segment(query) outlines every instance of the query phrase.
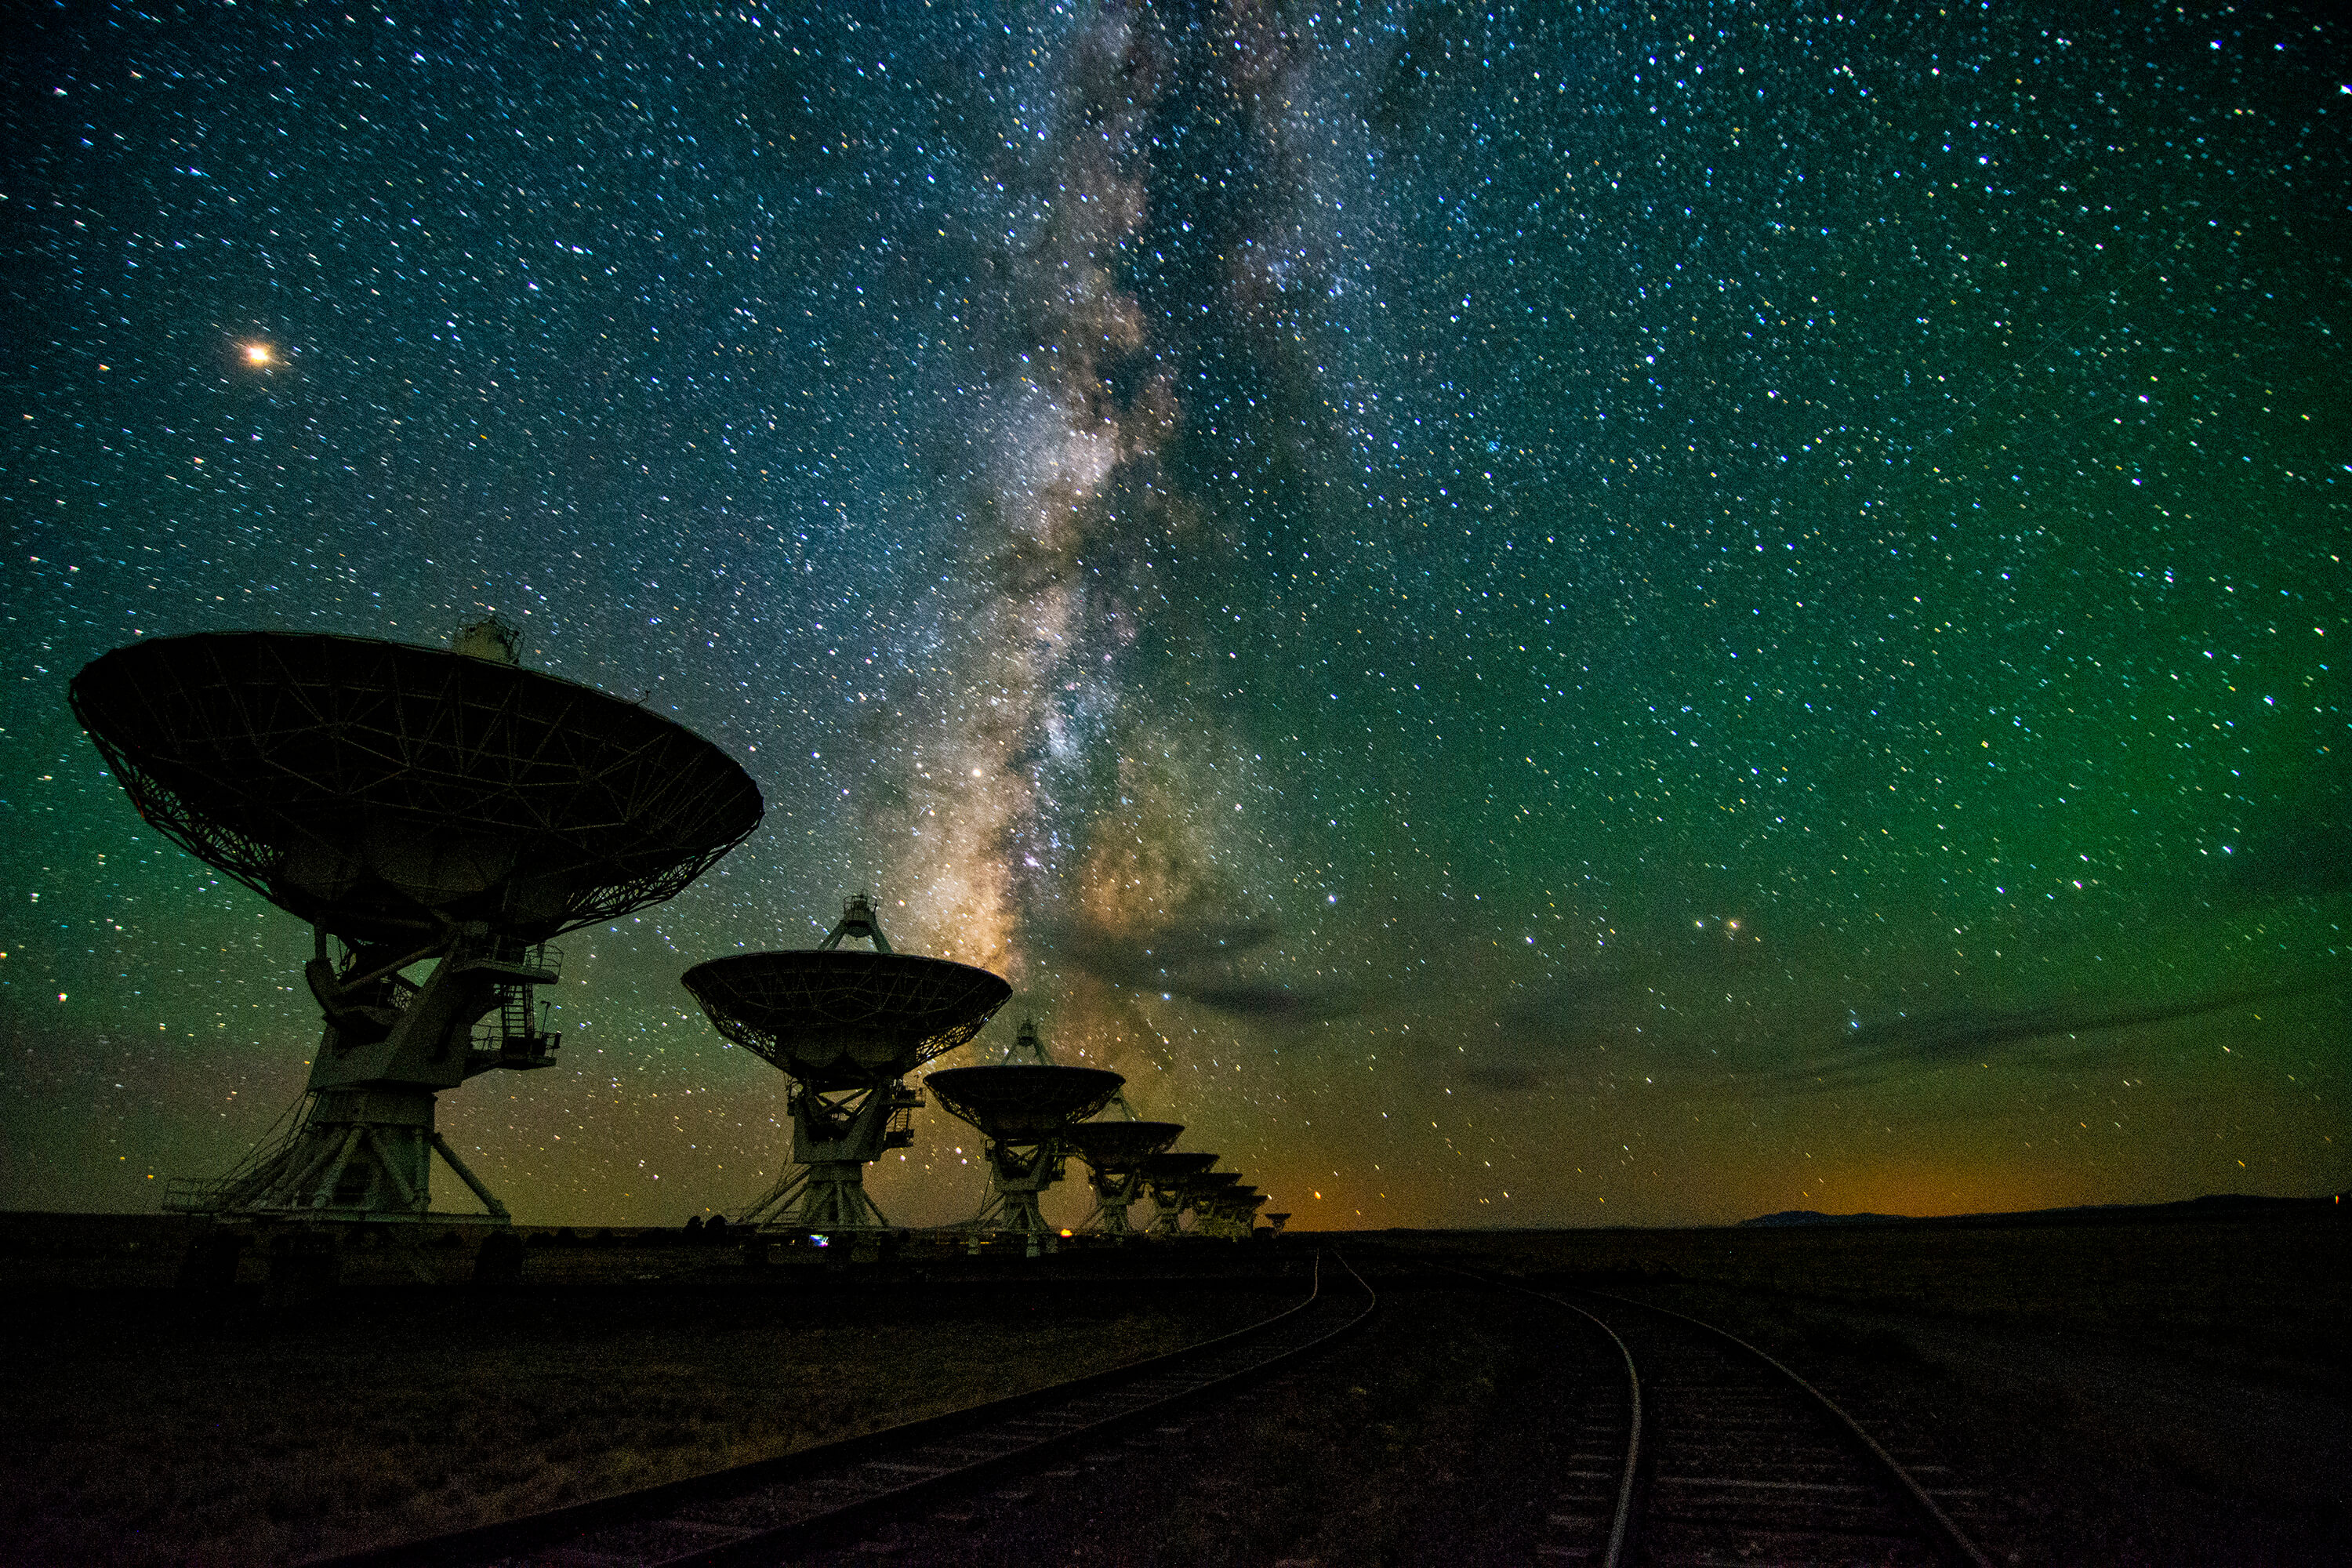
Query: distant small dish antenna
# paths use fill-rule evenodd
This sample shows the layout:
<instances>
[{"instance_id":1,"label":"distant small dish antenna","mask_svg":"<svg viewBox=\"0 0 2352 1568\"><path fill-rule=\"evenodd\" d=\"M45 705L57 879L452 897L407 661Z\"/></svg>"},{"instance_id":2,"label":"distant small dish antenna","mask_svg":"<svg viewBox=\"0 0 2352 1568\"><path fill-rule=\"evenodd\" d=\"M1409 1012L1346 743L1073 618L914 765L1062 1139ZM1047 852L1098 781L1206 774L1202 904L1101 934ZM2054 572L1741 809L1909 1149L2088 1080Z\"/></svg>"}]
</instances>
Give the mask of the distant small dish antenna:
<instances>
[{"instance_id":1,"label":"distant small dish antenna","mask_svg":"<svg viewBox=\"0 0 2352 1568\"><path fill-rule=\"evenodd\" d=\"M1233 1240L1246 1239L1255 1226L1255 1214L1269 1201L1269 1196L1252 1185L1237 1184L1220 1189L1209 1189L1197 1200L1195 1212L1196 1234Z\"/></svg>"},{"instance_id":2,"label":"distant small dish antenna","mask_svg":"<svg viewBox=\"0 0 2352 1568\"><path fill-rule=\"evenodd\" d=\"M1205 1175L1220 1158L1215 1152L1188 1151L1155 1153L1144 1162L1142 1173L1146 1187L1156 1207L1150 1233L1160 1237L1174 1237L1183 1234L1181 1224L1181 1215L1193 1206L1197 1179Z\"/></svg>"},{"instance_id":3,"label":"distant small dish antenna","mask_svg":"<svg viewBox=\"0 0 2352 1568\"><path fill-rule=\"evenodd\" d=\"M1129 1221L1129 1207L1145 1194L1147 1163L1171 1144L1184 1129L1181 1124L1134 1119L1131 1115L1118 1120L1084 1121L1066 1129L1065 1140L1086 1161L1096 1204L1077 1229L1125 1241L1132 1233Z\"/></svg>"}]
</instances>

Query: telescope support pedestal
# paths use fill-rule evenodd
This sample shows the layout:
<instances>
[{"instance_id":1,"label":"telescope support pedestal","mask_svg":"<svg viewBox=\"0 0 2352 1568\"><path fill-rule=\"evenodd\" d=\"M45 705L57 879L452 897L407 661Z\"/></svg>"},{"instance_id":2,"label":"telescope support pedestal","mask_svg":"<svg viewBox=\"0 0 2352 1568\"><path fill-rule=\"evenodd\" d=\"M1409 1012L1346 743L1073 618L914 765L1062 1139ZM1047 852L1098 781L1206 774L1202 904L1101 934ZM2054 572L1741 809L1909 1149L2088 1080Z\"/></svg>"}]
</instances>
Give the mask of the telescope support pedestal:
<instances>
[{"instance_id":1,"label":"telescope support pedestal","mask_svg":"<svg viewBox=\"0 0 2352 1568\"><path fill-rule=\"evenodd\" d=\"M919 1102L914 1092L896 1081L848 1090L822 1091L796 1084L790 1100L794 1127L793 1156L795 1166L773 1189L738 1218L735 1224L815 1233L883 1231L894 1227L863 1188L864 1167L890 1147L905 1146L911 1137L892 1122Z\"/></svg>"},{"instance_id":2,"label":"telescope support pedestal","mask_svg":"<svg viewBox=\"0 0 2352 1568\"><path fill-rule=\"evenodd\" d=\"M1057 1250L1058 1234L1044 1220L1038 1194L1062 1177L1064 1153L1047 1145L1024 1155L1013 1147L990 1140L983 1151L992 1176L992 1197L971 1224L971 1248L977 1251L980 1235L990 1230L1024 1237L1026 1256L1033 1258Z\"/></svg>"},{"instance_id":3,"label":"telescope support pedestal","mask_svg":"<svg viewBox=\"0 0 2352 1568\"><path fill-rule=\"evenodd\" d=\"M419 1221L442 1217L429 1212L429 1171L436 1152L484 1205L493 1221L509 1223L509 1211L463 1163L434 1127L436 1091L428 1086L375 1083L314 1092L295 1131L242 1172L220 1181L174 1181L167 1194L166 1211L293 1221L374 1222Z\"/></svg>"},{"instance_id":4,"label":"telescope support pedestal","mask_svg":"<svg viewBox=\"0 0 2352 1568\"><path fill-rule=\"evenodd\" d=\"M305 973L325 1016L325 1028L310 1075L308 1102L292 1133L220 1181L177 1181L166 1190L166 1211L286 1220L416 1221L436 1217L430 1214L430 1165L436 1152L499 1224L511 1221L507 1208L435 1130L436 1095L484 1070L551 1065L557 1037L539 1032L531 989L557 979L549 951L495 942L477 929L455 933L438 947L406 955L352 948L340 966L327 959L325 935ZM404 979L399 969L435 957L439 961L421 985ZM502 1016L488 1041L476 1041L476 1026L495 1011Z\"/></svg>"},{"instance_id":5,"label":"telescope support pedestal","mask_svg":"<svg viewBox=\"0 0 2352 1568\"><path fill-rule=\"evenodd\" d=\"M1129 1207L1142 1194L1143 1180L1140 1170L1111 1173L1090 1172L1090 1183L1097 1203L1078 1229L1096 1232L1124 1241L1135 1233L1129 1224Z\"/></svg>"}]
</instances>

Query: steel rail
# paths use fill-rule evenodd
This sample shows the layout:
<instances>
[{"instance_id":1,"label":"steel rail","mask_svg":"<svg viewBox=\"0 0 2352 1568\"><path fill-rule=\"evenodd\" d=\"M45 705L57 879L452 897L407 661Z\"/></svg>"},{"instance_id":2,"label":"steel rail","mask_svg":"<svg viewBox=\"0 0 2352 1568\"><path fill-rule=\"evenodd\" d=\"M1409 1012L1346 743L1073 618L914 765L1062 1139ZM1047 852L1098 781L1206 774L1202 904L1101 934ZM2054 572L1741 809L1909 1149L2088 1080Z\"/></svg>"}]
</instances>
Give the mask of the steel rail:
<instances>
[{"instance_id":1,"label":"steel rail","mask_svg":"<svg viewBox=\"0 0 2352 1568\"><path fill-rule=\"evenodd\" d=\"M1865 1452L1906 1500L1933 1526L1934 1544L1971 1568L1995 1568L1991 1559L1976 1545L1916 1479L1849 1414L1803 1377L1769 1353L1717 1326L1674 1310L1607 1292L1588 1289L1585 1294L1671 1318L1723 1341L1771 1370L1807 1396L1843 1433Z\"/></svg>"},{"instance_id":2,"label":"steel rail","mask_svg":"<svg viewBox=\"0 0 2352 1568\"><path fill-rule=\"evenodd\" d=\"M1661 1306L1602 1291L1588 1290L1584 1294L1671 1318L1724 1342L1766 1367L1801 1392L1840 1432L1864 1453L1896 1490L1932 1526L1931 1545L1972 1568L1994 1568L1991 1560L1977 1546L1916 1479L1846 1411L1803 1377L1769 1353L1714 1324ZM1581 1316L1601 1330L1617 1349L1626 1372L1632 1427L1603 1568L1621 1568L1625 1553L1642 1453L1643 1421L1639 1373L1628 1346L1606 1321L1577 1304L1525 1285L1448 1265L1438 1266L1448 1271L1487 1285L1530 1296Z\"/></svg>"},{"instance_id":3,"label":"steel rail","mask_svg":"<svg viewBox=\"0 0 2352 1568\"><path fill-rule=\"evenodd\" d=\"M1520 1293L1581 1316L1597 1328L1616 1349L1625 1374L1629 1412L1629 1435L1622 1464L1607 1546L1600 1568L1623 1568L1643 1451L1643 1417L1641 1377L1629 1348L1608 1323L1585 1309L1525 1285L1448 1265L1438 1266L1447 1271L1485 1284Z\"/></svg>"},{"instance_id":4,"label":"steel rail","mask_svg":"<svg viewBox=\"0 0 2352 1568\"><path fill-rule=\"evenodd\" d=\"M1073 1449L1085 1447L1202 1398L1230 1392L1338 1342L1364 1325L1378 1309L1378 1298L1363 1277L1335 1251L1332 1257L1365 1293L1365 1307L1336 1326L1235 1367L1197 1366L1247 1349L1280 1329L1315 1326L1307 1315L1326 1300L1321 1253L1307 1299L1260 1321L1195 1344L1055 1384L768 1459L469 1529L311 1561L302 1568L415 1568L532 1562L540 1552L596 1551L585 1539L603 1531L657 1531L666 1523L690 1527L687 1510L793 1489L846 1488L856 1494L814 1507L781 1523L746 1530L712 1522L700 1527L729 1538L672 1555L616 1551L600 1554L656 1568L704 1568L774 1557L898 1513L924 1498L1023 1469ZM931 1444L971 1456L950 1464L908 1462L905 1458ZM903 1477L887 1484L860 1488L845 1478L862 1469ZM1089 1399L1109 1399L1115 1408L1057 1421ZM1154 1393L1151 1384L1169 1382L1176 1386Z\"/></svg>"}]
</instances>

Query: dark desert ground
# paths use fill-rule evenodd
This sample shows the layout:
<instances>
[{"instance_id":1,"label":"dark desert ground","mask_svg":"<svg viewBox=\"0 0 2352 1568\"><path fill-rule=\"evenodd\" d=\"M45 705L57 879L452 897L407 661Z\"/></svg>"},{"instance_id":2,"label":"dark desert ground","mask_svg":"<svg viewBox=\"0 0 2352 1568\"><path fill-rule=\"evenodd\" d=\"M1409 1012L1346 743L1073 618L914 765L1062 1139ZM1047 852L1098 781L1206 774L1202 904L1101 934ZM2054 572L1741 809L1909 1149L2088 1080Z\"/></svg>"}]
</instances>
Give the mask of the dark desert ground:
<instances>
[{"instance_id":1,"label":"dark desert ground","mask_svg":"<svg viewBox=\"0 0 2352 1568\"><path fill-rule=\"evenodd\" d=\"M2341 1206L2323 1201L1923 1222L1662 1230L1370 1233L1068 1253L1034 1264L916 1242L885 1263L778 1255L765 1268L669 1232L534 1233L520 1286L473 1287L467 1239L348 1249L338 1287L292 1300L250 1255L228 1291L174 1289L189 1226L156 1216L0 1215L0 1293L7 1316L5 1539L20 1563L291 1563L653 1483L877 1428L1178 1345L1263 1316L1303 1292L1312 1253L1336 1245L1383 1293L1370 1330L1312 1367L1202 1416L1188 1453L1089 1488L1085 1539L1061 1540L1077 1515L1045 1485L1032 1504L1038 1546L1058 1561L1415 1563L1450 1540L1458 1561L1479 1562L1481 1523L1542 1502L1546 1403L1591 1361L1563 1323L1432 1268L1443 1263L1673 1305L1742 1331L1869 1419L1893 1420L1998 1501L1994 1560L2032 1563L2305 1563L2347 1559L2352 1386L2342 1332L2352 1309Z\"/></svg>"}]
</instances>

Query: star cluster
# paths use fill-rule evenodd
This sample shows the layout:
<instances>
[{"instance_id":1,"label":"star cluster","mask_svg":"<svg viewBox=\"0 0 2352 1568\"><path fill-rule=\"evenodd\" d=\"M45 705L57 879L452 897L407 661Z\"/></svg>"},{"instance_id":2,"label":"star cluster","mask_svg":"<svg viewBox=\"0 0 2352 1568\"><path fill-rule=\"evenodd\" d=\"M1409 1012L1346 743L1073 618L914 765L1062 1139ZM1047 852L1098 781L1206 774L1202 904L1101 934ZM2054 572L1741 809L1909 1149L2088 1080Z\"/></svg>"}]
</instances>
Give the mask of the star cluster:
<instances>
[{"instance_id":1,"label":"star cluster","mask_svg":"<svg viewBox=\"0 0 2352 1568\"><path fill-rule=\"evenodd\" d=\"M297 1097L317 1024L297 973L309 933L145 829L66 710L64 682L103 650L150 636L255 626L434 642L491 610L520 627L526 661L674 716L745 763L769 801L761 830L674 902L567 938L561 1065L445 1095L441 1125L522 1216L557 1223L674 1222L756 1197L788 1151L778 1075L719 1041L676 982L699 958L816 941L847 891L873 888L894 942L998 968L1064 1058L1118 1068L1143 1115L1182 1121L1310 1226L1716 1222L1779 1207L1923 1212L2345 1187L2348 465L2345 32L2316 16L2147 5L2064 20L2035 9L1067 4L989 6L340 6L64 7L26 23L8 61L6 523L0 1203L144 1208L163 1177L222 1170ZM872 1181L894 1219L956 1219L981 1196L970 1131L932 1110Z\"/></svg>"}]
</instances>

